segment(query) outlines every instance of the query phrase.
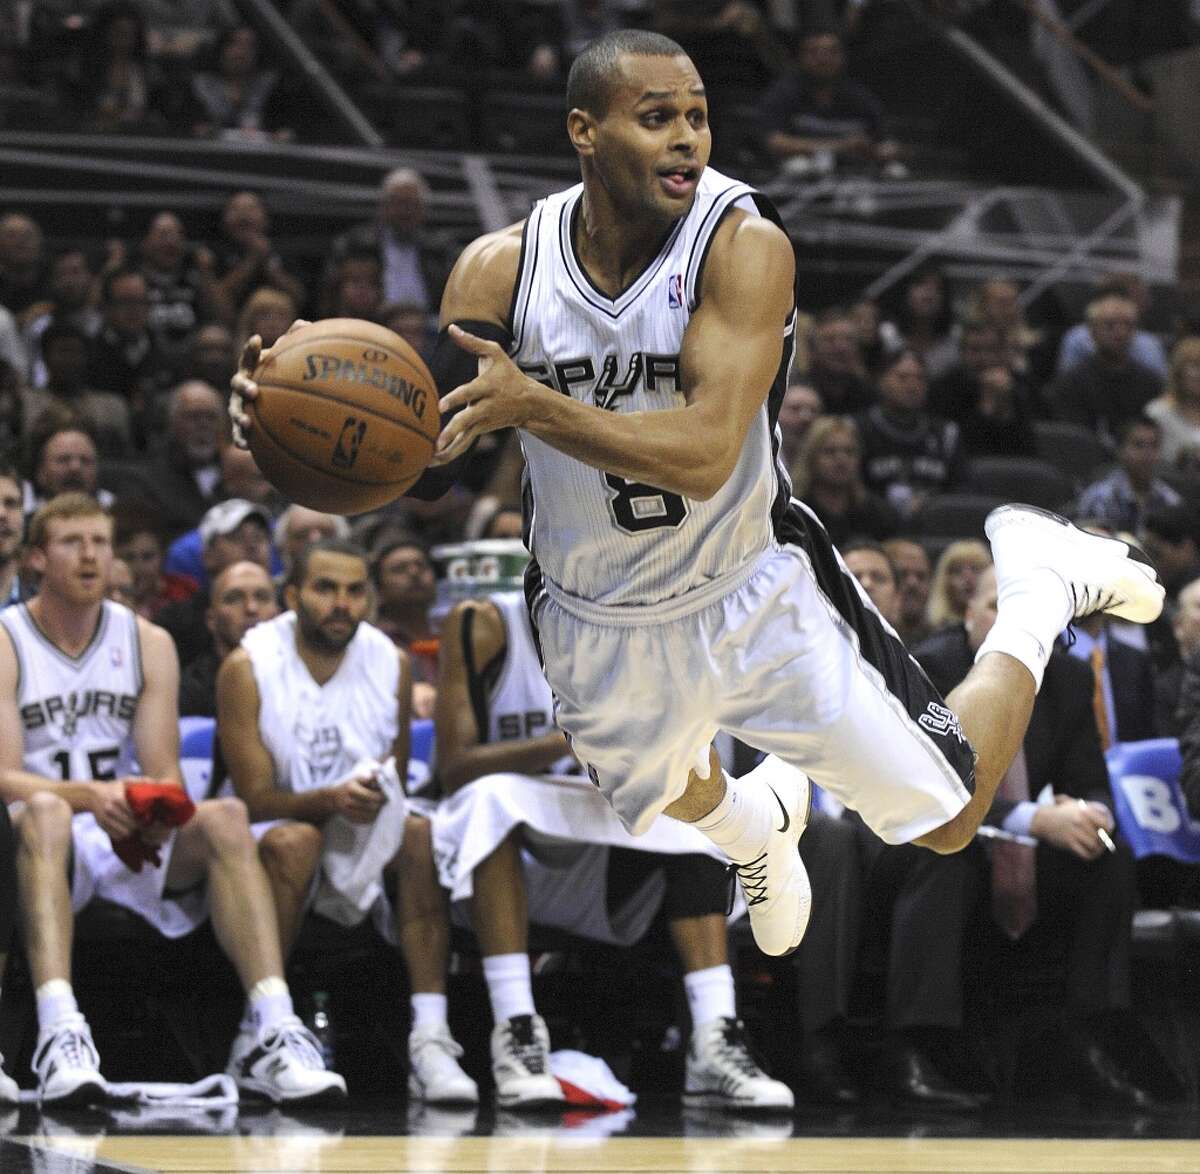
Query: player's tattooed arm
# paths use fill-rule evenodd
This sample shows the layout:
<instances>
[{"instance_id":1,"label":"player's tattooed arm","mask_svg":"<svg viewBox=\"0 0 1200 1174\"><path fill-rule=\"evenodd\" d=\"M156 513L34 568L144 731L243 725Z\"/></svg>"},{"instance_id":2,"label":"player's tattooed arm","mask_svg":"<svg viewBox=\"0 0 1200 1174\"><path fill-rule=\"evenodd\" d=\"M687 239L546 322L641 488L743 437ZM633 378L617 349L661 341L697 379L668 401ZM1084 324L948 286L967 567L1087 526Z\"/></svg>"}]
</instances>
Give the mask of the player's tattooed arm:
<instances>
[{"instance_id":1,"label":"player's tattooed arm","mask_svg":"<svg viewBox=\"0 0 1200 1174\"><path fill-rule=\"evenodd\" d=\"M452 461L483 433L518 426L567 454L602 470L701 501L714 495L733 473L750 426L761 408L778 369L793 305L794 259L791 243L781 230L767 220L735 210L716 232L703 276L701 299L684 335L681 362L685 407L646 412L612 413L556 393L523 374L498 344L451 329L459 343L479 359L479 375L441 399L442 412L456 412L441 434L435 461Z\"/></svg>"}]
</instances>

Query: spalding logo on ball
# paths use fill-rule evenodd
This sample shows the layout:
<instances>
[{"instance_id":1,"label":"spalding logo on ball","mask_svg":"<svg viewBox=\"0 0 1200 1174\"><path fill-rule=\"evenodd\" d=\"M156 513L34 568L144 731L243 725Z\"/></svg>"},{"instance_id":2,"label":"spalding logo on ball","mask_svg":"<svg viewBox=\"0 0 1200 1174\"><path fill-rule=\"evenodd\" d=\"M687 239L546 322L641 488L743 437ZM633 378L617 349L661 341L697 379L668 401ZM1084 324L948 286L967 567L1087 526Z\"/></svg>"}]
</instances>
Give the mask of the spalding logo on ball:
<instances>
[{"instance_id":1,"label":"spalding logo on ball","mask_svg":"<svg viewBox=\"0 0 1200 1174\"><path fill-rule=\"evenodd\" d=\"M437 389L424 361L403 338L379 325L358 319L325 319L281 337L253 373L260 395L248 406L255 423L249 434L250 447L262 472L288 500L326 513L355 514L378 508L399 496L417 480L431 460L440 426Z\"/></svg>"}]
</instances>

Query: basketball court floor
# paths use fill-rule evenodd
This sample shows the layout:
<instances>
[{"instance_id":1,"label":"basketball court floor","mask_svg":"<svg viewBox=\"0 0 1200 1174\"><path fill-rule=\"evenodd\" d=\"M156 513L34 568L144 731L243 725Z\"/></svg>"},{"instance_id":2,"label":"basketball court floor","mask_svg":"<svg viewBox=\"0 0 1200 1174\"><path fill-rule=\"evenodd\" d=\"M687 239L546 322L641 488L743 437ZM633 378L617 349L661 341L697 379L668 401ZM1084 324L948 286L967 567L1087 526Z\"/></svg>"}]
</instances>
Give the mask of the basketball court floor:
<instances>
[{"instance_id":1,"label":"basketball court floor","mask_svg":"<svg viewBox=\"0 0 1200 1174\"><path fill-rule=\"evenodd\" d=\"M794 1117L756 1119L682 1108L676 1102L648 1103L619 1114L569 1113L539 1120L487 1109L461 1111L408 1109L394 1101L376 1100L302 1116L246 1106L198 1116L138 1118L137 1109L41 1114L32 1105L0 1116L0 1173L5 1174L230 1174L247 1171L256 1174L421 1174L551 1172L578 1174L682 1174L686 1172L898 1172L903 1171L1083 1174L1200 1171L1200 1111L1192 1109L1146 1117L1107 1114L1075 1106L996 1110L971 1118L906 1115L877 1102L852 1113L799 1107Z\"/></svg>"}]
</instances>

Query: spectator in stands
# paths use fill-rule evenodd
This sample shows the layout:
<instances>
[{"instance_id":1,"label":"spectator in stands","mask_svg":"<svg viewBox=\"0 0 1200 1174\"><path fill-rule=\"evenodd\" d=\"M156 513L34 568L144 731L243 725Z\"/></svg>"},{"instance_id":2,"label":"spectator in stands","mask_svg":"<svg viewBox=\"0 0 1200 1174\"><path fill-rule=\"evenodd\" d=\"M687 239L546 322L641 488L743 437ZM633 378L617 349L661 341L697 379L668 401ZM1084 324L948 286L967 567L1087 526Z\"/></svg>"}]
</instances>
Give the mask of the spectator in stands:
<instances>
[{"instance_id":1,"label":"spectator in stands","mask_svg":"<svg viewBox=\"0 0 1200 1174\"><path fill-rule=\"evenodd\" d=\"M957 356L957 343L953 329L953 309L948 281L939 267L927 264L916 269L901 285L894 315L879 328L885 354L908 348L919 356L925 364L927 375L932 380L940 376L953 365Z\"/></svg>"},{"instance_id":2,"label":"spectator in stands","mask_svg":"<svg viewBox=\"0 0 1200 1174\"><path fill-rule=\"evenodd\" d=\"M285 594L289 612L252 629L220 669L217 685L218 735L236 792L246 803L252 819L271 823L260 832L260 854L271 880L285 958L317 889L312 882L320 869L322 890L339 895L340 923L351 927L376 914L402 952L411 985L412 1029L409 1038L409 1095L421 1101L477 1102L477 1086L457 1065L462 1052L447 1027L445 987L450 935L446 897L438 888L428 820L406 812L402 794L409 749L411 681L407 657L366 621L370 598L367 557L351 544L333 541L311 546L293 566ZM334 858L363 851L368 844L355 837L348 849L323 851L323 829L337 816L390 836L375 875L373 898L335 886ZM385 873L395 882L394 900L384 893Z\"/></svg>"},{"instance_id":3,"label":"spectator in stands","mask_svg":"<svg viewBox=\"0 0 1200 1174\"><path fill-rule=\"evenodd\" d=\"M194 103L193 134L199 137L257 140L267 138L286 141L294 137L294 131L285 125L279 71L262 66L257 32L245 24L231 27L220 38L216 47L216 69L196 71L191 80L191 97Z\"/></svg>"},{"instance_id":4,"label":"spectator in stands","mask_svg":"<svg viewBox=\"0 0 1200 1174\"><path fill-rule=\"evenodd\" d=\"M287 270L270 236L271 224L265 203L258 194L250 191L240 191L231 195L224 206L221 220L222 238L216 247L216 277L222 300L229 313L238 312L252 292L263 286L285 293L296 307L304 304L306 296L304 284Z\"/></svg>"},{"instance_id":5,"label":"spectator in stands","mask_svg":"<svg viewBox=\"0 0 1200 1174\"><path fill-rule=\"evenodd\" d=\"M287 12L289 23L343 84L357 89L367 80L377 84L422 73L437 62L446 32L448 7L437 0L409 0L402 4L381 4L373 0L294 0Z\"/></svg>"},{"instance_id":6,"label":"spectator in stands","mask_svg":"<svg viewBox=\"0 0 1200 1174\"><path fill-rule=\"evenodd\" d=\"M45 387L25 392L25 418L33 420L54 404L74 412L88 421L101 454L106 457L122 457L131 450L132 432L128 405L122 397L109 391L99 391L89 385L89 341L82 329L65 320L50 323L42 333L41 345L47 378Z\"/></svg>"},{"instance_id":7,"label":"spectator in stands","mask_svg":"<svg viewBox=\"0 0 1200 1174\"><path fill-rule=\"evenodd\" d=\"M1145 413L1161 426L1161 460L1165 466L1176 466L1182 458L1194 460L1200 452L1200 336L1190 336L1180 340L1172 350L1168 378L1163 394L1146 405Z\"/></svg>"},{"instance_id":8,"label":"spectator in stands","mask_svg":"<svg viewBox=\"0 0 1200 1174\"><path fill-rule=\"evenodd\" d=\"M379 317L381 324L391 330L409 343L417 354L428 360L432 351L435 335L430 326L430 316L422 307L414 303L388 303L380 308Z\"/></svg>"},{"instance_id":9,"label":"spectator in stands","mask_svg":"<svg viewBox=\"0 0 1200 1174\"><path fill-rule=\"evenodd\" d=\"M253 292L246 301L238 318L237 337L241 346L254 334L261 335L263 349L273 345L282 336L297 317L297 307L289 294L275 288L261 287Z\"/></svg>"},{"instance_id":10,"label":"spectator in stands","mask_svg":"<svg viewBox=\"0 0 1200 1174\"><path fill-rule=\"evenodd\" d=\"M375 551L371 566L377 601L377 626L410 656L415 684L433 685L437 675L436 634L430 614L436 599L436 577L429 550L414 536L395 535L382 543ZM431 698L427 691L421 691L421 708L425 709Z\"/></svg>"},{"instance_id":11,"label":"spectator in stands","mask_svg":"<svg viewBox=\"0 0 1200 1174\"><path fill-rule=\"evenodd\" d=\"M884 547L878 542L864 538L854 538L847 543L839 550L846 567L863 588L881 615L894 627L899 615L899 587L895 569Z\"/></svg>"},{"instance_id":12,"label":"spectator in stands","mask_svg":"<svg viewBox=\"0 0 1200 1174\"><path fill-rule=\"evenodd\" d=\"M48 276L46 272L41 229L31 217L19 212L11 212L0 217L0 305L14 315L23 326L23 314L32 306L48 299L50 295Z\"/></svg>"},{"instance_id":13,"label":"spectator in stands","mask_svg":"<svg viewBox=\"0 0 1200 1174\"><path fill-rule=\"evenodd\" d=\"M927 618L930 631L935 633L947 627L963 623L967 606L975 591L981 574L992 564L987 545L975 539L965 539L953 542L942 552L937 561L929 594Z\"/></svg>"},{"instance_id":14,"label":"spectator in stands","mask_svg":"<svg viewBox=\"0 0 1200 1174\"><path fill-rule=\"evenodd\" d=\"M879 403L856 418L862 445L864 479L869 489L883 496L903 520L915 516L930 495L942 492L961 481L964 467L959 429L954 423L932 415L926 410L927 384L923 363L914 352L905 349L886 359L878 380Z\"/></svg>"},{"instance_id":15,"label":"spectator in stands","mask_svg":"<svg viewBox=\"0 0 1200 1174\"><path fill-rule=\"evenodd\" d=\"M777 80L762 100L762 123L766 150L790 170L800 166L802 174L840 169L876 168L896 163L900 152L898 145L884 134L884 113L877 99L864 85L845 77L845 55L841 39L834 31L814 29L801 36L796 68Z\"/></svg>"},{"instance_id":16,"label":"spectator in stands","mask_svg":"<svg viewBox=\"0 0 1200 1174\"><path fill-rule=\"evenodd\" d=\"M807 382L800 380L789 383L780 406L777 421L781 433L780 458L785 467L791 470L798 459L804 438L814 422L822 415L823 405L819 393Z\"/></svg>"},{"instance_id":17,"label":"spectator in stands","mask_svg":"<svg viewBox=\"0 0 1200 1174\"><path fill-rule=\"evenodd\" d=\"M1057 374L1062 375L1096 353L1096 341L1087 324L1079 323L1069 329L1060 342L1057 365ZM1139 317L1144 317L1149 307L1149 292L1145 282L1135 273L1121 273L1108 276L1098 283L1095 296L1101 297L1107 294L1116 294L1133 301L1138 310ZM1130 343L1129 353L1132 358L1165 380L1169 373L1168 359L1162 343L1154 334L1141 329L1136 329Z\"/></svg>"},{"instance_id":18,"label":"spectator in stands","mask_svg":"<svg viewBox=\"0 0 1200 1174\"><path fill-rule=\"evenodd\" d=\"M1155 681L1152 663L1148 653L1113 637L1106 616L1097 614L1074 623L1074 642L1067 642L1066 653L1088 665L1093 681L1093 709L1102 749L1106 751L1117 742L1140 741L1158 736Z\"/></svg>"},{"instance_id":19,"label":"spectator in stands","mask_svg":"<svg viewBox=\"0 0 1200 1174\"><path fill-rule=\"evenodd\" d=\"M26 514L31 515L39 505L64 492L80 492L94 496L106 509L112 505L113 495L98 486L99 458L96 444L87 421L58 407L47 410L32 422L27 439L27 467L29 479L26 486L25 501Z\"/></svg>"},{"instance_id":20,"label":"spectator in stands","mask_svg":"<svg viewBox=\"0 0 1200 1174\"><path fill-rule=\"evenodd\" d=\"M820 313L815 320L810 337L810 365L806 377L820 395L826 414L854 414L871 406L876 400L876 392L865 362L854 320L845 309L831 308Z\"/></svg>"},{"instance_id":21,"label":"spectator in stands","mask_svg":"<svg viewBox=\"0 0 1200 1174\"><path fill-rule=\"evenodd\" d=\"M164 570L163 564L166 546L166 534L161 517L150 502L118 498L111 509L114 525L114 549L118 557L128 566L132 576L130 608L152 622L166 606L188 600L198 589L198 584L191 578Z\"/></svg>"},{"instance_id":22,"label":"spectator in stands","mask_svg":"<svg viewBox=\"0 0 1200 1174\"><path fill-rule=\"evenodd\" d=\"M23 332L13 314L0 305L0 361L5 362L23 382L28 378L31 368L30 356Z\"/></svg>"},{"instance_id":23,"label":"spectator in stands","mask_svg":"<svg viewBox=\"0 0 1200 1174\"><path fill-rule=\"evenodd\" d=\"M1189 717L1180 706L1184 676L1190 663L1200 655L1200 577L1188 583L1180 590L1171 616L1172 630L1178 652L1178 660L1155 675L1157 723L1160 734L1179 737ZM1195 694L1195 700L1200 703L1200 694Z\"/></svg>"},{"instance_id":24,"label":"spectator in stands","mask_svg":"<svg viewBox=\"0 0 1200 1174\"><path fill-rule=\"evenodd\" d=\"M215 277L215 261L212 251L205 246L189 242L182 221L173 212L163 211L155 215L140 244L140 271L145 279L150 303L147 326L174 370L182 369L199 325L212 319L231 320L232 314Z\"/></svg>"},{"instance_id":25,"label":"spectator in stands","mask_svg":"<svg viewBox=\"0 0 1200 1174\"><path fill-rule=\"evenodd\" d=\"M89 364L90 383L97 388L121 395L129 404L136 446L142 448L148 438L146 429L152 415L157 398L172 385L172 365L148 329L150 301L146 279L138 270L121 267L109 271L101 282L103 325L93 341Z\"/></svg>"},{"instance_id":26,"label":"spectator in stands","mask_svg":"<svg viewBox=\"0 0 1200 1174\"><path fill-rule=\"evenodd\" d=\"M96 277L86 251L81 248L68 248L59 252L51 262L50 279L51 299L37 310L36 314L29 319L24 334L31 358L31 387L43 387L46 381L46 373L41 357L41 336L52 321L66 322L83 331L89 341L97 337L103 320L97 305Z\"/></svg>"},{"instance_id":27,"label":"spectator in stands","mask_svg":"<svg viewBox=\"0 0 1200 1174\"><path fill-rule=\"evenodd\" d=\"M887 540L882 545L896 573L898 601L893 625L903 642L909 647L914 647L930 634L927 612L931 585L932 569L927 552L919 543L902 537Z\"/></svg>"},{"instance_id":28,"label":"spectator in stands","mask_svg":"<svg viewBox=\"0 0 1200 1174\"><path fill-rule=\"evenodd\" d=\"M421 305L427 312L436 314L448 274L458 252L452 241L427 228L430 193L429 186L420 173L410 168L398 168L388 173L382 181L376 220L355 226L334 240L325 285L328 291L341 260L364 251L373 253L378 260L383 302Z\"/></svg>"},{"instance_id":29,"label":"spectator in stands","mask_svg":"<svg viewBox=\"0 0 1200 1174\"><path fill-rule=\"evenodd\" d=\"M284 576L290 573L290 569L305 549L316 542L328 539L346 541L350 540L351 530L349 522L340 515L324 513L299 505L294 504L287 507L279 516L274 526L274 544L282 559Z\"/></svg>"},{"instance_id":30,"label":"spectator in stands","mask_svg":"<svg viewBox=\"0 0 1200 1174\"><path fill-rule=\"evenodd\" d=\"M373 253L364 251L350 254L337 264L329 292L331 298L324 316L361 318L370 321L378 321L383 305L383 294L378 257Z\"/></svg>"},{"instance_id":31,"label":"spectator in stands","mask_svg":"<svg viewBox=\"0 0 1200 1174\"><path fill-rule=\"evenodd\" d=\"M15 370L7 361L0 359L0 460L17 458L24 439L25 431L24 392L23 382Z\"/></svg>"},{"instance_id":32,"label":"spectator in stands","mask_svg":"<svg viewBox=\"0 0 1200 1174\"><path fill-rule=\"evenodd\" d=\"M110 600L132 609L133 605L133 578L131 569L123 559L114 556L112 560L107 584L106 597Z\"/></svg>"},{"instance_id":33,"label":"spectator in stands","mask_svg":"<svg viewBox=\"0 0 1200 1174\"><path fill-rule=\"evenodd\" d=\"M834 544L838 545L855 536L867 536L878 540L895 534L899 524L896 514L885 502L866 488L862 476L861 444L854 423L847 417L823 416L814 421L803 441L794 471L793 493L811 508L827 529Z\"/></svg>"},{"instance_id":34,"label":"spectator in stands","mask_svg":"<svg viewBox=\"0 0 1200 1174\"><path fill-rule=\"evenodd\" d=\"M70 72L70 85L76 116L82 129L99 133L118 133L143 132L164 127L165 86L157 66L148 59L146 21L141 9L129 0L113 0L95 11Z\"/></svg>"},{"instance_id":35,"label":"spectator in stands","mask_svg":"<svg viewBox=\"0 0 1200 1174\"><path fill-rule=\"evenodd\" d=\"M202 516L221 496L221 473L219 458L227 425L223 397L214 388L202 382L193 380L180 384L171 392L167 402L167 431L162 443L152 454L148 463L148 471L165 528L171 539L196 525Z\"/></svg>"},{"instance_id":36,"label":"spectator in stands","mask_svg":"<svg viewBox=\"0 0 1200 1174\"><path fill-rule=\"evenodd\" d=\"M1138 540L1153 563L1166 590L1168 605L1173 605L1184 587L1200 576L1200 514L1191 503L1152 510L1146 514ZM1162 672L1180 659L1169 615L1165 612L1159 620L1145 628L1146 639L1157 671Z\"/></svg>"},{"instance_id":37,"label":"spectator in stands","mask_svg":"<svg viewBox=\"0 0 1200 1174\"><path fill-rule=\"evenodd\" d=\"M995 324L983 318L968 318L961 326L958 361L929 384L929 404L931 411L956 423L961 430L964 452L970 456L996 455L1001 456L1036 455L1036 439L1033 426L1034 406L1032 393L1025 383L1011 368L1002 332Z\"/></svg>"},{"instance_id":38,"label":"spectator in stands","mask_svg":"<svg viewBox=\"0 0 1200 1174\"><path fill-rule=\"evenodd\" d=\"M22 480L15 467L0 460L0 609L24 600L26 596L20 576L20 560L24 530L24 496Z\"/></svg>"},{"instance_id":39,"label":"spectator in stands","mask_svg":"<svg viewBox=\"0 0 1200 1174\"><path fill-rule=\"evenodd\" d=\"M279 515L285 506L280 494L261 472L252 453L247 449L241 449L231 443L224 443L220 451L219 460L221 471L221 496L239 498L250 501L262 507L273 517Z\"/></svg>"},{"instance_id":40,"label":"spectator in stands","mask_svg":"<svg viewBox=\"0 0 1200 1174\"><path fill-rule=\"evenodd\" d=\"M1092 1097L1134 1109L1149 1108L1153 1099L1128 1076L1109 1048L1108 1015L1129 1006L1129 965L1135 884L1133 855L1119 838L1110 851L1098 832L1116 837L1108 777L1094 718L1092 676L1086 666L1058 651L1051 655L1023 747L1006 776L986 821L991 828L1037 840L1036 847L1005 840L993 840L990 867L982 876L989 881L994 922L989 943L1002 974L1023 971L1066 953L1066 983L1062 1027L1072 1074ZM963 623L936 635L918 649L916 656L940 691L949 691L966 675L977 651L996 619L995 572L981 574ZM934 922L931 909L927 928L942 938L961 937L961 913ZM921 953L910 956L911 981L921 978ZM1055 792L1052 803L1033 802L1046 785ZM956 886L941 882L942 902Z\"/></svg>"},{"instance_id":41,"label":"spectator in stands","mask_svg":"<svg viewBox=\"0 0 1200 1174\"><path fill-rule=\"evenodd\" d=\"M1051 395L1056 413L1060 418L1094 429L1111 444L1121 423L1143 414L1148 403L1160 393L1164 380L1132 357L1131 348L1138 321L1137 304L1123 294L1109 293L1092 300L1087 307L1087 324L1095 345L1095 353L1083 359L1055 382Z\"/></svg>"},{"instance_id":42,"label":"spectator in stands","mask_svg":"<svg viewBox=\"0 0 1200 1174\"><path fill-rule=\"evenodd\" d=\"M494 1022L490 1048L498 1106L522 1110L560 1101L564 1096L550 1070L550 1033L534 1002L528 942L530 921L566 929L613 944L628 945L644 934L655 914L645 881L660 870L664 875L663 911L681 964L693 1027L686 1062L685 1096L703 1097L707 1108L791 1110L791 1090L765 1074L751 1055L735 1006L734 977L729 965L721 864L688 837L674 820L660 820L644 841L629 837L599 804L593 786L551 782L543 776L580 771L566 738L553 724L554 700L538 666L536 639L520 592L457 604L446 620L435 718L438 780L449 798L433 816L434 842L441 882L455 897L464 883L469 893L470 924L478 939ZM488 788L500 780L518 817L501 829L485 814L491 806ZM524 828L556 837L553 861L529 857ZM492 826L468 844L464 831L485 821ZM631 914L638 907L637 931L618 928ZM603 869L588 868L600 849ZM559 883L536 885L549 872ZM559 815L569 805L576 819ZM647 841L659 836L655 852Z\"/></svg>"},{"instance_id":43,"label":"spectator in stands","mask_svg":"<svg viewBox=\"0 0 1200 1174\"><path fill-rule=\"evenodd\" d=\"M847 313L854 324L860 352L868 371L877 371L887 348L882 333L884 323L881 308L876 300L863 297L849 306Z\"/></svg>"},{"instance_id":44,"label":"spectator in stands","mask_svg":"<svg viewBox=\"0 0 1200 1174\"><path fill-rule=\"evenodd\" d=\"M761 85L788 67L787 55L760 8L747 0L653 0L651 24L654 30L674 39L682 45L709 86L724 84Z\"/></svg>"},{"instance_id":45,"label":"spectator in stands","mask_svg":"<svg viewBox=\"0 0 1200 1174\"><path fill-rule=\"evenodd\" d=\"M1193 819L1200 819L1200 652L1194 652L1184 664L1175 722L1179 735L1181 761L1180 785Z\"/></svg>"},{"instance_id":46,"label":"spectator in stands","mask_svg":"<svg viewBox=\"0 0 1200 1174\"><path fill-rule=\"evenodd\" d=\"M236 369L237 355L232 331L222 323L209 323L199 329L194 337L184 378L199 380L217 388L227 388Z\"/></svg>"},{"instance_id":47,"label":"spectator in stands","mask_svg":"<svg viewBox=\"0 0 1200 1174\"><path fill-rule=\"evenodd\" d=\"M987 320L1000 329L1007 349L1007 361L1011 369L1037 390L1048 376L1047 340L1043 333L1027 324L1020 298L1020 290L1016 282L1003 278L992 278L981 283L974 292L968 303L967 312L970 317Z\"/></svg>"},{"instance_id":48,"label":"spectator in stands","mask_svg":"<svg viewBox=\"0 0 1200 1174\"><path fill-rule=\"evenodd\" d=\"M203 559L208 584L185 601L168 605L160 611L157 622L171 634L184 669L213 646L206 619L210 601L209 590L214 579L222 570L236 562L249 561L269 570L271 558L270 519L265 510L251 502L238 499L229 499L211 507L201 520L199 529L203 548Z\"/></svg>"},{"instance_id":49,"label":"spectator in stands","mask_svg":"<svg viewBox=\"0 0 1200 1174\"><path fill-rule=\"evenodd\" d=\"M1118 468L1083 490L1076 507L1076 514L1111 530L1138 533L1148 511L1179 506L1183 500L1180 494L1155 474L1160 458L1161 429L1157 422L1145 415L1125 420L1116 428Z\"/></svg>"},{"instance_id":50,"label":"spectator in stands","mask_svg":"<svg viewBox=\"0 0 1200 1174\"><path fill-rule=\"evenodd\" d=\"M206 613L206 623L212 638L212 646L194 659L181 674L179 714L216 717L216 681L220 666L231 651L239 645L244 634L259 622L274 618L279 612L274 583L266 570L256 562L240 561L229 565L215 577L210 593L211 602Z\"/></svg>"}]
</instances>

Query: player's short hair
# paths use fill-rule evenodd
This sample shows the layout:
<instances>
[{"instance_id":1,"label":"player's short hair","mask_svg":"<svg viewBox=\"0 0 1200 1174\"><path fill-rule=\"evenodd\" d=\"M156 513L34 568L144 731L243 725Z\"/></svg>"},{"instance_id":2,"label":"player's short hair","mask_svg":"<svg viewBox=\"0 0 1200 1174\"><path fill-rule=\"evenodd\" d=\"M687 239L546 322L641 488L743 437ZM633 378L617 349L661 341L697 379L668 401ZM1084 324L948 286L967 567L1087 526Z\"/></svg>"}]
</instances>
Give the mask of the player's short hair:
<instances>
[{"instance_id":1,"label":"player's short hair","mask_svg":"<svg viewBox=\"0 0 1200 1174\"><path fill-rule=\"evenodd\" d=\"M361 560L369 576L370 573L370 560L366 551L359 545L349 540L337 538L328 538L319 540L305 547L296 557L289 569L285 585L299 589L306 582L311 561L315 555L326 553L351 557Z\"/></svg>"},{"instance_id":2,"label":"player's short hair","mask_svg":"<svg viewBox=\"0 0 1200 1174\"><path fill-rule=\"evenodd\" d=\"M662 57L689 56L676 41L657 33L638 29L624 29L607 34L592 41L574 61L568 74L566 96L568 109L580 109L602 118L606 114L612 93L617 63L622 55Z\"/></svg>"},{"instance_id":3,"label":"player's short hair","mask_svg":"<svg viewBox=\"0 0 1200 1174\"><path fill-rule=\"evenodd\" d=\"M45 549L48 539L49 523L58 520L71 520L79 518L99 517L110 518L109 514L96 499L84 493L69 492L58 495L42 505L35 511L29 523L27 541L30 547Z\"/></svg>"}]
</instances>

